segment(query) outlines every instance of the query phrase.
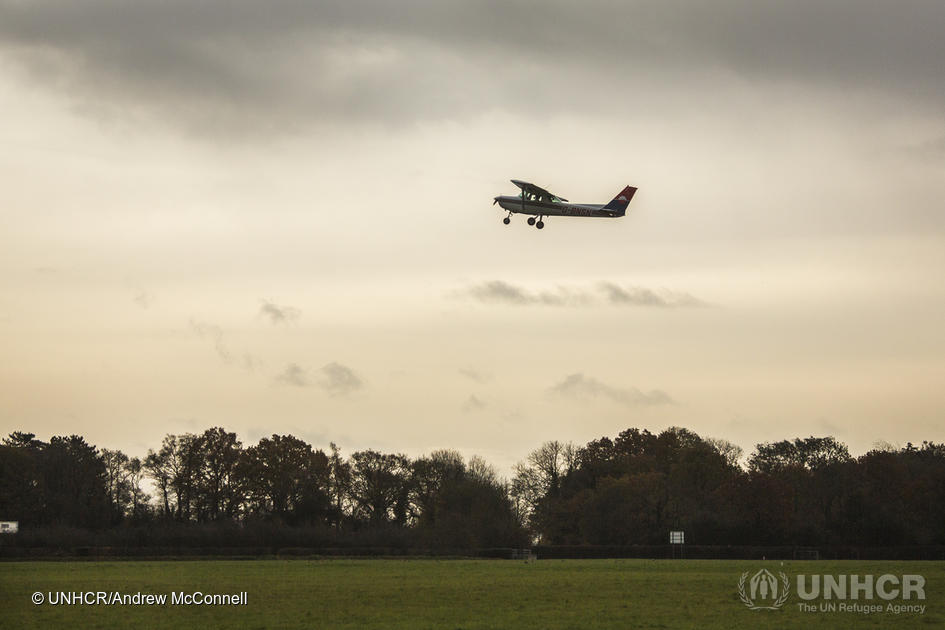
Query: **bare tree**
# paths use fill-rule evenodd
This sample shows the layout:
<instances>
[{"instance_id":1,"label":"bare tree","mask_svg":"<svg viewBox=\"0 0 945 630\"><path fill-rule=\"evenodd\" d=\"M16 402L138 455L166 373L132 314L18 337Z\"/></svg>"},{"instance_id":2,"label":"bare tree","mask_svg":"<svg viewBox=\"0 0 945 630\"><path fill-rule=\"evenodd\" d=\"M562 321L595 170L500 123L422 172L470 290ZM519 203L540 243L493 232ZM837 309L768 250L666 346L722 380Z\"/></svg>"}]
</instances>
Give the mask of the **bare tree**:
<instances>
[{"instance_id":1,"label":"bare tree","mask_svg":"<svg viewBox=\"0 0 945 630\"><path fill-rule=\"evenodd\" d=\"M242 446L235 433L229 432L220 427L208 429L200 436L200 452L198 485L199 489L198 520L214 520L231 518L237 515L245 499L245 488L238 468L241 460Z\"/></svg>"},{"instance_id":2,"label":"bare tree","mask_svg":"<svg viewBox=\"0 0 945 630\"><path fill-rule=\"evenodd\" d=\"M155 453L152 449L146 457L144 465L148 475L154 480L162 494L163 505L165 517L181 521L192 521L193 512L192 508L196 499L202 457L201 452L202 442L201 437L189 433L180 435L166 435L159 451Z\"/></svg>"},{"instance_id":3,"label":"bare tree","mask_svg":"<svg viewBox=\"0 0 945 630\"><path fill-rule=\"evenodd\" d=\"M332 441L330 444L331 454L329 458L329 476L328 491L333 513L331 517L336 529L341 529L343 518L350 502L352 477L351 464L341 457L339 447Z\"/></svg>"},{"instance_id":4,"label":"bare tree","mask_svg":"<svg viewBox=\"0 0 945 630\"><path fill-rule=\"evenodd\" d=\"M739 446L727 440L720 438L705 438L705 442L712 446L725 460L729 466L735 467L739 467L739 461L743 454L743 449Z\"/></svg>"},{"instance_id":5,"label":"bare tree","mask_svg":"<svg viewBox=\"0 0 945 630\"><path fill-rule=\"evenodd\" d=\"M128 512L131 496L126 466L129 460L128 456L118 450L112 450L103 448L100 455L105 467L105 474L106 492L115 511L118 515L123 516Z\"/></svg>"},{"instance_id":6,"label":"bare tree","mask_svg":"<svg viewBox=\"0 0 945 630\"><path fill-rule=\"evenodd\" d=\"M130 515L134 518L140 518L146 515L150 510L150 496L142 489L141 484L144 478L146 471L140 458L135 457L129 459L125 464L124 469L127 477L130 499Z\"/></svg>"},{"instance_id":7,"label":"bare tree","mask_svg":"<svg viewBox=\"0 0 945 630\"><path fill-rule=\"evenodd\" d=\"M517 463L513 468L514 475L511 483L510 494L514 504L529 517L534 513L541 500L548 496L557 496L560 489L560 479L576 467L578 451L573 442L563 443L556 441L548 441L527 456L524 462Z\"/></svg>"},{"instance_id":8,"label":"bare tree","mask_svg":"<svg viewBox=\"0 0 945 630\"><path fill-rule=\"evenodd\" d=\"M467 466L467 475L471 478L481 483L496 486L500 486L504 484L504 480L500 481L494 467L486 462L482 457L475 455L471 457Z\"/></svg>"},{"instance_id":9,"label":"bare tree","mask_svg":"<svg viewBox=\"0 0 945 630\"><path fill-rule=\"evenodd\" d=\"M169 519L173 516L170 499L174 474L170 459L170 455L167 449L163 448L157 452L150 448L142 466L146 473L155 483L160 494L164 518Z\"/></svg>"}]
</instances>

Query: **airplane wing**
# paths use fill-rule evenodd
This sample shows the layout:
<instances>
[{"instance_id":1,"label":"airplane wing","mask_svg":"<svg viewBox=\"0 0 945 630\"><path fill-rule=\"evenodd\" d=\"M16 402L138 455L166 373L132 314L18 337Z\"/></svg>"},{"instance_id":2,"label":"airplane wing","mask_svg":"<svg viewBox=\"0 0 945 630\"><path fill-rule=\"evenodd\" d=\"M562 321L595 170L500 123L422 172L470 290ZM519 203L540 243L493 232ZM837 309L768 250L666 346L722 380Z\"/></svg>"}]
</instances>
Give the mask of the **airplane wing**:
<instances>
[{"instance_id":1,"label":"airplane wing","mask_svg":"<svg viewBox=\"0 0 945 630\"><path fill-rule=\"evenodd\" d=\"M553 197L565 202L569 200L561 198L547 190L531 183L513 179L510 181L522 190L526 194L543 195L547 200Z\"/></svg>"}]
</instances>

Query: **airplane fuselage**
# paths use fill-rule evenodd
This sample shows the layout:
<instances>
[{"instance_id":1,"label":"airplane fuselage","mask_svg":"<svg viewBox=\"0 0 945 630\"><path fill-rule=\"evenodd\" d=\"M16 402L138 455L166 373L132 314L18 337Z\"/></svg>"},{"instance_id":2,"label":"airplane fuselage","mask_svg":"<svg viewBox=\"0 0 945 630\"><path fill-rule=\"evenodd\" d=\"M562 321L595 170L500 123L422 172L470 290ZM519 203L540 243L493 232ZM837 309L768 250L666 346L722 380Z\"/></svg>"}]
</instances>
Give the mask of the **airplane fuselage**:
<instances>
[{"instance_id":1,"label":"airplane fuselage","mask_svg":"<svg viewBox=\"0 0 945 630\"><path fill-rule=\"evenodd\" d=\"M537 201L524 199L520 196L505 195L494 198L499 206L510 212L538 216L571 216L612 218L622 216L615 211L605 210L603 205L597 204L578 204L566 202Z\"/></svg>"},{"instance_id":2,"label":"airplane fuselage","mask_svg":"<svg viewBox=\"0 0 945 630\"><path fill-rule=\"evenodd\" d=\"M509 213L503 220L503 224L510 225L512 213L531 215L527 220L528 225L533 225L540 230L544 227L544 217L556 216L617 218L625 216L627 208L637 189L631 186L626 186L607 205L572 203L565 199L556 195L545 189L528 182L512 179L512 183L521 189L522 193L516 196L501 195L494 198L494 202Z\"/></svg>"}]
</instances>

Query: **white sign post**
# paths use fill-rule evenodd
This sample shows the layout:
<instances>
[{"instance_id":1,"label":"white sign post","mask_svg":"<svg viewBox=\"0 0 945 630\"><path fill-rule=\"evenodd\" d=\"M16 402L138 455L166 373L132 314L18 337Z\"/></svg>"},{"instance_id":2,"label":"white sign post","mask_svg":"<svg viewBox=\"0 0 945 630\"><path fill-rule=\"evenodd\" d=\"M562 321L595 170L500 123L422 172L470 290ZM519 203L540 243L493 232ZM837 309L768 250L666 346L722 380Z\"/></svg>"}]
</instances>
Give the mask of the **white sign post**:
<instances>
[{"instance_id":1,"label":"white sign post","mask_svg":"<svg viewBox=\"0 0 945 630\"><path fill-rule=\"evenodd\" d=\"M684 536L684 531L670 531L670 540L672 555L674 559L677 557L677 548L679 553L678 557L681 558L685 555L683 554Z\"/></svg>"}]
</instances>

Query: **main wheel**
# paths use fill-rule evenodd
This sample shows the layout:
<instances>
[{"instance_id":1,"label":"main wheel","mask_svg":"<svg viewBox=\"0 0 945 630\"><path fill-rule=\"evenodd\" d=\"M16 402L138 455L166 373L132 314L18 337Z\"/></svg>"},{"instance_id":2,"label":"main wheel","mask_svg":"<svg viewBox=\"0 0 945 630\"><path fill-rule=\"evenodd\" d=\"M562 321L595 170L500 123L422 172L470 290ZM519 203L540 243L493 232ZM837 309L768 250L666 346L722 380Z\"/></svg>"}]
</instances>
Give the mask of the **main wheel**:
<instances>
[{"instance_id":1,"label":"main wheel","mask_svg":"<svg viewBox=\"0 0 945 630\"><path fill-rule=\"evenodd\" d=\"M535 217L529 217L527 220L528 225L535 225L536 221Z\"/></svg>"},{"instance_id":2,"label":"main wheel","mask_svg":"<svg viewBox=\"0 0 945 630\"><path fill-rule=\"evenodd\" d=\"M503 223L506 225L510 224L510 219L509 217L505 217L503 220Z\"/></svg>"},{"instance_id":3,"label":"main wheel","mask_svg":"<svg viewBox=\"0 0 945 630\"><path fill-rule=\"evenodd\" d=\"M536 224L536 227L539 229L543 229L544 225L544 222L540 221L539 220Z\"/></svg>"}]
</instances>

